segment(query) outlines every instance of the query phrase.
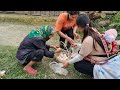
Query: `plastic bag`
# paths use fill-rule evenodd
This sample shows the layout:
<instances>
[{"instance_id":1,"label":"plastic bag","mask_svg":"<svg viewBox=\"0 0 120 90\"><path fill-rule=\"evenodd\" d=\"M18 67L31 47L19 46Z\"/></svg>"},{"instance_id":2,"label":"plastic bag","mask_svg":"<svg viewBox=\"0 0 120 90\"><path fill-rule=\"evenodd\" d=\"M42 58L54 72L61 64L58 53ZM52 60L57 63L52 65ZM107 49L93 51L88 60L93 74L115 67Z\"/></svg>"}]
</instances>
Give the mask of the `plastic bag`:
<instances>
[{"instance_id":1,"label":"plastic bag","mask_svg":"<svg viewBox=\"0 0 120 90\"><path fill-rule=\"evenodd\" d=\"M0 77L5 75L5 70L0 70Z\"/></svg>"},{"instance_id":2,"label":"plastic bag","mask_svg":"<svg viewBox=\"0 0 120 90\"><path fill-rule=\"evenodd\" d=\"M65 69L61 67L63 67L63 64L62 63L52 62L49 64L50 68L55 72L53 73L57 73L61 75L65 75L65 77L68 73L69 72Z\"/></svg>"},{"instance_id":3,"label":"plastic bag","mask_svg":"<svg viewBox=\"0 0 120 90\"><path fill-rule=\"evenodd\" d=\"M109 60L108 61L108 62L102 65L95 65L93 71L94 79L120 79L120 55L117 56Z\"/></svg>"}]
</instances>

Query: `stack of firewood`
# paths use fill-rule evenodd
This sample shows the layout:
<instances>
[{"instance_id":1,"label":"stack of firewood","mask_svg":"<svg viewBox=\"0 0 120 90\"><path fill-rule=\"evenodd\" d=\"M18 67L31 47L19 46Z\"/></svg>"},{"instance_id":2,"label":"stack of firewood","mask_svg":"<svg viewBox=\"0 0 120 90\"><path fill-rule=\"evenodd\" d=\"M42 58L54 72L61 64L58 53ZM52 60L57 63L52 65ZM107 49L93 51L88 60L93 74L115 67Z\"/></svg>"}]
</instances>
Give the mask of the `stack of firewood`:
<instances>
[{"instance_id":1,"label":"stack of firewood","mask_svg":"<svg viewBox=\"0 0 120 90\"><path fill-rule=\"evenodd\" d=\"M95 20L101 18L106 18L107 15L113 15L117 13L119 11L84 11L80 13L83 14L83 13L89 15L89 16L91 20ZM110 25L111 21L110 23L110 20L106 20L98 22L98 25L101 26L105 26Z\"/></svg>"}]
</instances>

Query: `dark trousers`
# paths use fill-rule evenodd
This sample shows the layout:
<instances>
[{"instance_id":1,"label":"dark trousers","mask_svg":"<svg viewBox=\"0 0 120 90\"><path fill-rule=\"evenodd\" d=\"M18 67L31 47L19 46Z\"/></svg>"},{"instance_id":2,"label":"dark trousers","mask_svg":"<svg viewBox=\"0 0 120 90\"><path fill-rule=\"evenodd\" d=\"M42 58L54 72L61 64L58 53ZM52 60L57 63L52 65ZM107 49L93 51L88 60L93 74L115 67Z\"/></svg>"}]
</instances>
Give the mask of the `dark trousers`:
<instances>
[{"instance_id":1,"label":"dark trousers","mask_svg":"<svg viewBox=\"0 0 120 90\"><path fill-rule=\"evenodd\" d=\"M94 64L90 64L92 63L86 60L84 60L74 63L74 67L77 71L91 76L92 78L93 76L93 70Z\"/></svg>"},{"instance_id":2,"label":"dark trousers","mask_svg":"<svg viewBox=\"0 0 120 90\"><path fill-rule=\"evenodd\" d=\"M73 30L73 28L71 28L67 30L62 29L61 32L65 34L69 37L73 39L74 39ZM60 41L65 42L65 38L64 38L60 36L59 42ZM70 44L71 43L67 42L67 48L70 48ZM63 48L64 48L61 42L60 43L60 47Z\"/></svg>"},{"instance_id":3,"label":"dark trousers","mask_svg":"<svg viewBox=\"0 0 120 90\"><path fill-rule=\"evenodd\" d=\"M32 52L28 55L24 64L23 63L24 66L28 64L31 60L34 61L38 62L42 60L43 56L45 56L45 54L44 50L40 49L37 50ZM46 49L47 47L48 51L50 47L46 45Z\"/></svg>"}]
</instances>

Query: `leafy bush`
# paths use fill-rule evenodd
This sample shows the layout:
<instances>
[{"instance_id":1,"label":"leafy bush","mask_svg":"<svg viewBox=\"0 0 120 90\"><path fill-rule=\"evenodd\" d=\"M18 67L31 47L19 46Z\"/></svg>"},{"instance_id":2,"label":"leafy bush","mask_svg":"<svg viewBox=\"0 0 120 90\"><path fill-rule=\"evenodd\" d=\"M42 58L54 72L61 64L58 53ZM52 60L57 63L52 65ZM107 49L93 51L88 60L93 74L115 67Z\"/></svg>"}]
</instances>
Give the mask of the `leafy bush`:
<instances>
[{"instance_id":1,"label":"leafy bush","mask_svg":"<svg viewBox=\"0 0 120 90\"><path fill-rule=\"evenodd\" d=\"M98 30L98 31L102 33L107 30L111 28L115 28L118 32L118 36L117 39L120 39L120 30L119 32L120 26L120 12L119 12L114 15L107 15L106 18L101 18L97 19L94 21L92 21L92 24L94 28L95 26ZM111 22L112 23L108 26L100 26L102 27L98 26L98 22L103 21L105 20L110 20Z\"/></svg>"},{"instance_id":2,"label":"leafy bush","mask_svg":"<svg viewBox=\"0 0 120 90\"><path fill-rule=\"evenodd\" d=\"M114 15L111 19L112 23L110 26L111 27L113 27L117 29L118 31L120 28L120 12L118 12L118 13Z\"/></svg>"}]
</instances>

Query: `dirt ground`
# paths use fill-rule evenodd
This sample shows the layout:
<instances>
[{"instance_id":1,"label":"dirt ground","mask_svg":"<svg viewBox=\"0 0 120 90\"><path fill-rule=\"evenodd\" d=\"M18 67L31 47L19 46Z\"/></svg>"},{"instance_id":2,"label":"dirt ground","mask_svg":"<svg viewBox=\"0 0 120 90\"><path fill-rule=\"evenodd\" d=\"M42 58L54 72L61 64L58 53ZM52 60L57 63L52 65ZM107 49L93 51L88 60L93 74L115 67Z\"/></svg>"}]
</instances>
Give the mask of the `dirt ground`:
<instances>
[{"instance_id":1,"label":"dirt ground","mask_svg":"<svg viewBox=\"0 0 120 90\"><path fill-rule=\"evenodd\" d=\"M0 23L0 45L7 45L14 46L18 46L19 44L31 29L32 28L34 27L32 26L24 25L20 25L9 23Z\"/></svg>"},{"instance_id":2,"label":"dirt ground","mask_svg":"<svg viewBox=\"0 0 120 90\"><path fill-rule=\"evenodd\" d=\"M39 26L25 25L16 24L10 23L0 23L0 45L4 45L15 46L19 46L20 43L27 34L35 27L41 27ZM53 38L47 42L50 44L54 44L53 43L56 45L59 43L56 42L58 38L56 37L54 38Z\"/></svg>"}]
</instances>

